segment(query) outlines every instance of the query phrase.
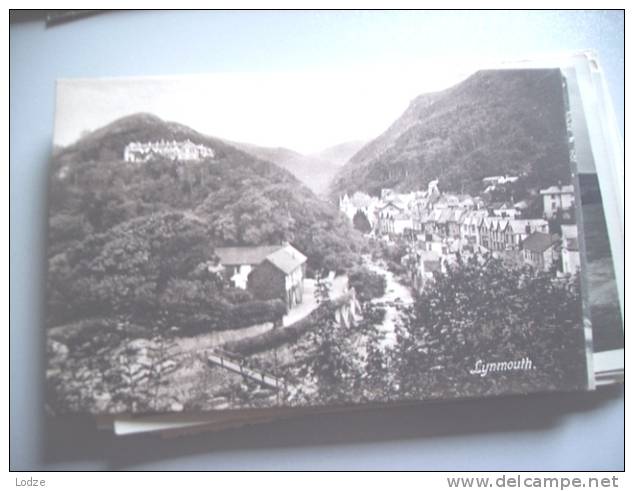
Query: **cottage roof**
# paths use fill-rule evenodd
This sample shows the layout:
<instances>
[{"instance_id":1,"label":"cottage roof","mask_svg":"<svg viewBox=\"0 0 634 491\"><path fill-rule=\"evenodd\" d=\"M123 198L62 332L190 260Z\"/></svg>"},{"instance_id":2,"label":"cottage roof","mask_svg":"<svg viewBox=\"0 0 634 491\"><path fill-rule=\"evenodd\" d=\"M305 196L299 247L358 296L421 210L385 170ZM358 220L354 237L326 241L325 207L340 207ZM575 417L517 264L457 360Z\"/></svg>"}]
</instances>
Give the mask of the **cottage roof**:
<instances>
[{"instance_id":1,"label":"cottage roof","mask_svg":"<svg viewBox=\"0 0 634 491\"><path fill-rule=\"evenodd\" d=\"M304 263L306 262L307 258L295 248L289 245L288 245L267 256L265 260L269 262L286 274L291 273Z\"/></svg>"},{"instance_id":2,"label":"cottage roof","mask_svg":"<svg viewBox=\"0 0 634 491\"><path fill-rule=\"evenodd\" d=\"M505 231L509 223L509 220L507 219L499 219L497 223L497 229L500 231Z\"/></svg>"},{"instance_id":3,"label":"cottage roof","mask_svg":"<svg viewBox=\"0 0 634 491\"><path fill-rule=\"evenodd\" d=\"M529 233L532 228L528 229L528 225L529 225L526 220L511 220L509 223L512 230L514 234L520 234Z\"/></svg>"},{"instance_id":4,"label":"cottage roof","mask_svg":"<svg viewBox=\"0 0 634 491\"><path fill-rule=\"evenodd\" d=\"M492 202L489 204L489 208L496 210L505 210L510 209L513 207L507 202L503 201L500 201L496 202Z\"/></svg>"},{"instance_id":5,"label":"cottage roof","mask_svg":"<svg viewBox=\"0 0 634 491\"><path fill-rule=\"evenodd\" d=\"M383 210L389 207L393 207L399 210L403 211L405 208L403 204L399 202L398 203L395 199L391 199L388 201L383 205L379 207L380 210Z\"/></svg>"},{"instance_id":6,"label":"cottage roof","mask_svg":"<svg viewBox=\"0 0 634 491\"><path fill-rule=\"evenodd\" d=\"M456 209L458 210L454 210L452 214L451 221L458 222L459 224L463 216L466 212L464 209Z\"/></svg>"},{"instance_id":7,"label":"cottage roof","mask_svg":"<svg viewBox=\"0 0 634 491\"><path fill-rule=\"evenodd\" d=\"M438 217L437 220L438 223L445 223L452 220L452 210L448 209L446 210L441 210L441 212Z\"/></svg>"},{"instance_id":8,"label":"cottage roof","mask_svg":"<svg viewBox=\"0 0 634 491\"><path fill-rule=\"evenodd\" d=\"M486 228L493 229L497 224L498 219L499 221L499 217L490 217L488 216L483 219L483 226L488 227Z\"/></svg>"},{"instance_id":9,"label":"cottage roof","mask_svg":"<svg viewBox=\"0 0 634 491\"><path fill-rule=\"evenodd\" d=\"M422 223L429 221L432 217L432 213L427 210L422 210L418 215L418 220Z\"/></svg>"},{"instance_id":10,"label":"cottage roof","mask_svg":"<svg viewBox=\"0 0 634 491\"><path fill-rule=\"evenodd\" d=\"M467 211L463 220L463 223L467 225L474 225L479 226L482 221L489 214L485 211L479 210L473 211Z\"/></svg>"},{"instance_id":11,"label":"cottage roof","mask_svg":"<svg viewBox=\"0 0 634 491\"><path fill-rule=\"evenodd\" d=\"M215 253L220 259L220 263L225 266L250 265L258 265L265 261L269 262L282 271L287 274L293 271L308 259L304 255L292 246L288 245L239 246L233 247L220 247L215 249Z\"/></svg>"},{"instance_id":12,"label":"cottage roof","mask_svg":"<svg viewBox=\"0 0 634 491\"><path fill-rule=\"evenodd\" d=\"M545 251L555 244L558 238L558 236L540 232L534 232L530 235L529 235L523 243L523 248L528 250L534 252L540 253Z\"/></svg>"},{"instance_id":13,"label":"cottage roof","mask_svg":"<svg viewBox=\"0 0 634 491\"><path fill-rule=\"evenodd\" d=\"M513 220L508 220L514 233L519 234L527 233L527 227L529 228L529 232L535 230L539 228L543 228L547 227L548 223L545 219L517 219Z\"/></svg>"},{"instance_id":14,"label":"cottage roof","mask_svg":"<svg viewBox=\"0 0 634 491\"><path fill-rule=\"evenodd\" d=\"M216 254L220 259L221 264L228 266L243 265L254 265L259 264L265 260L269 255L281 249L284 246L278 245L264 245L262 246L248 246L226 247L219 247L214 250Z\"/></svg>"}]
</instances>

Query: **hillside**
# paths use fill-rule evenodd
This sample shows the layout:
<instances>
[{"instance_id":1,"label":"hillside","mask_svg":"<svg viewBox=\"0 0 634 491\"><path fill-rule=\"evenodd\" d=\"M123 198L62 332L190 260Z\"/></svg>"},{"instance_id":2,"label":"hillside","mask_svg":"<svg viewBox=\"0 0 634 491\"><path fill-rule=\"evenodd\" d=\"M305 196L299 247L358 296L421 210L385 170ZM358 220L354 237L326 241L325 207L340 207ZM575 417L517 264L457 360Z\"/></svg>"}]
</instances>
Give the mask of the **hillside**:
<instances>
[{"instance_id":1,"label":"hillside","mask_svg":"<svg viewBox=\"0 0 634 491\"><path fill-rule=\"evenodd\" d=\"M365 145L365 142L358 140L346 142L338 144L332 146L315 153L311 155L315 158L329 161L333 163L333 165L338 167L344 164Z\"/></svg>"},{"instance_id":2,"label":"hillside","mask_svg":"<svg viewBox=\"0 0 634 491\"><path fill-rule=\"evenodd\" d=\"M228 144L234 147L252 155L262 160L265 160L273 163L283 168L287 168L283 165L287 162L304 157L302 154L290 149L282 147L266 147L253 144L228 140L223 140Z\"/></svg>"},{"instance_id":3,"label":"hillside","mask_svg":"<svg viewBox=\"0 0 634 491\"><path fill-rule=\"evenodd\" d=\"M305 155L290 149L279 147L264 147L241 142L225 141L229 144L261 159L269 161L290 172L315 193L319 195L325 194L332 179L342 166L362 146L364 142L345 142L312 154Z\"/></svg>"},{"instance_id":4,"label":"hillside","mask_svg":"<svg viewBox=\"0 0 634 491\"><path fill-rule=\"evenodd\" d=\"M459 84L439 92L421 95L412 101L406 111L381 135L363 147L347 162L334 179L329 192L333 198L345 192L360 190L376 194L385 186L404 191L423 188L433 179L440 179L441 188L454 191L472 191L477 182L489 175L526 173L528 183L537 186L570 180L568 149L565 121L565 102L562 87L563 80L558 70L492 70L478 72Z\"/></svg>"},{"instance_id":5,"label":"hillside","mask_svg":"<svg viewBox=\"0 0 634 491\"><path fill-rule=\"evenodd\" d=\"M220 140L203 135L180 124L165 122L150 114L137 114L120 119L87 135L74 144L57 152L53 158L50 185L50 199L49 258L68 250L70 246L103 234L126 222L163 213L178 213L190 220L203 224L210 237L209 249L222 245L250 245L290 241L309 257L309 268L344 268L353 263L360 238L335 207L318 198L289 172L267 161L259 159ZM216 154L213 159L183 162L157 157L148 162L125 162L122 158L124 148L131 141L149 142L161 139L182 141L187 139L212 148Z\"/></svg>"}]
</instances>

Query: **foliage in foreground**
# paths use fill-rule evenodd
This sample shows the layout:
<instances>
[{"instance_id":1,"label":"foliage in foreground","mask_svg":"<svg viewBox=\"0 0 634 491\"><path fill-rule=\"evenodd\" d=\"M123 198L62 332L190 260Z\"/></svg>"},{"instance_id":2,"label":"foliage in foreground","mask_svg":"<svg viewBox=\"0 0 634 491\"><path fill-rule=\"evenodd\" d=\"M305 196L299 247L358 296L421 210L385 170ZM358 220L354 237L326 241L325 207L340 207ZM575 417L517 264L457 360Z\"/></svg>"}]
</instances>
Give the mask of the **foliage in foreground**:
<instances>
[{"instance_id":1,"label":"foliage in foreground","mask_svg":"<svg viewBox=\"0 0 634 491\"><path fill-rule=\"evenodd\" d=\"M551 274L535 271L530 268L510 269L497 259L471 257L450 267L446 274L437 273L434 285L421 293L413 307L403 311L403 323L398 326L395 346L384 349L381 332L376 328L383 320L382 312L366 312L365 320L354 328L336 326L333 318L327 316L306 335L298 352L296 376L301 388L292 400L323 404L357 401L418 400L557 390L573 390L585 387L585 348L578 277L555 279ZM490 372L485 376L472 372L478 363L517 361L530 358L533 369Z\"/></svg>"},{"instance_id":2,"label":"foliage in foreground","mask_svg":"<svg viewBox=\"0 0 634 491\"><path fill-rule=\"evenodd\" d=\"M399 382L399 393L405 397L454 397L540 390L573 390L585 386L585 349L579 281L578 277L555 279L548 273L534 271L530 268L509 269L500 260L488 258L483 264L480 258L472 257L449 268L446 275L438 274L433 287L425 290L419 297L399 333L397 346L393 354ZM487 377L471 374L479 360L486 362L518 361L524 358L531 359L533 370L488 373Z\"/></svg>"}]
</instances>

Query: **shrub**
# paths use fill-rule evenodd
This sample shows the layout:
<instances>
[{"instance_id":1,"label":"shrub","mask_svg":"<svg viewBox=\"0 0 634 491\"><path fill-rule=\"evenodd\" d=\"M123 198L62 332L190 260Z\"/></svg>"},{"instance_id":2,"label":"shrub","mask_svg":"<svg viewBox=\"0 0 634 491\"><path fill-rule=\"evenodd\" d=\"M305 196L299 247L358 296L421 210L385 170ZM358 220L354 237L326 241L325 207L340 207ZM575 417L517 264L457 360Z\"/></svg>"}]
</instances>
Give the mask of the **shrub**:
<instances>
[{"instance_id":1,"label":"shrub","mask_svg":"<svg viewBox=\"0 0 634 491\"><path fill-rule=\"evenodd\" d=\"M225 343L222 347L225 351L245 356L269 350L291 342L295 342L301 336L310 330L316 325L320 323L323 319L333 307L329 302L321 305L306 317L289 326L279 329L273 329L259 335Z\"/></svg>"},{"instance_id":2,"label":"shrub","mask_svg":"<svg viewBox=\"0 0 634 491\"><path fill-rule=\"evenodd\" d=\"M366 301L383 296L385 292L386 284L386 280L384 276L374 272L365 267L356 267L348 272L349 284L350 287L355 289L359 300Z\"/></svg>"},{"instance_id":3,"label":"shrub","mask_svg":"<svg viewBox=\"0 0 634 491\"><path fill-rule=\"evenodd\" d=\"M286 304L280 300L272 300L262 301L258 300L235 305L229 309L228 316L228 323L234 327L246 327L254 324L258 324L266 322L273 322L281 319L287 313Z\"/></svg>"},{"instance_id":4,"label":"shrub","mask_svg":"<svg viewBox=\"0 0 634 491\"><path fill-rule=\"evenodd\" d=\"M232 304L241 304L246 302L253 301L253 295L247 290L231 287L227 287L222 290L222 297L227 301Z\"/></svg>"}]
</instances>

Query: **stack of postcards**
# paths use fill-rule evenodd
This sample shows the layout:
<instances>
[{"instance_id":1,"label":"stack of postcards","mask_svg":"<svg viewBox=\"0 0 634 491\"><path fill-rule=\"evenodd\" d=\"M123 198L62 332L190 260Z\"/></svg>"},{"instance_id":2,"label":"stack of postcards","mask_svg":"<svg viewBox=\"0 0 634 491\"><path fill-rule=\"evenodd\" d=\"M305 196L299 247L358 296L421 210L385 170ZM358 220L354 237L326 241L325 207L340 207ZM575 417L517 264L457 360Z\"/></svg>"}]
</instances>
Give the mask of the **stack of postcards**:
<instances>
[{"instance_id":1,"label":"stack of postcards","mask_svg":"<svg viewBox=\"0 0 634 491\"><path fill-rule=\"evenodd\" d=\"M623 337L624 191L622 141L599 64L590 52L552 59L483 66L463 62L331 73L272 73L58 81L54 145L49 184L46 405L51 417L91 413L99 426L121 435L148 432L165 435L218 430L321 412L347 411L444 400L565 391L587 391L624 381Z\"/></svg>"}]
</instances>

